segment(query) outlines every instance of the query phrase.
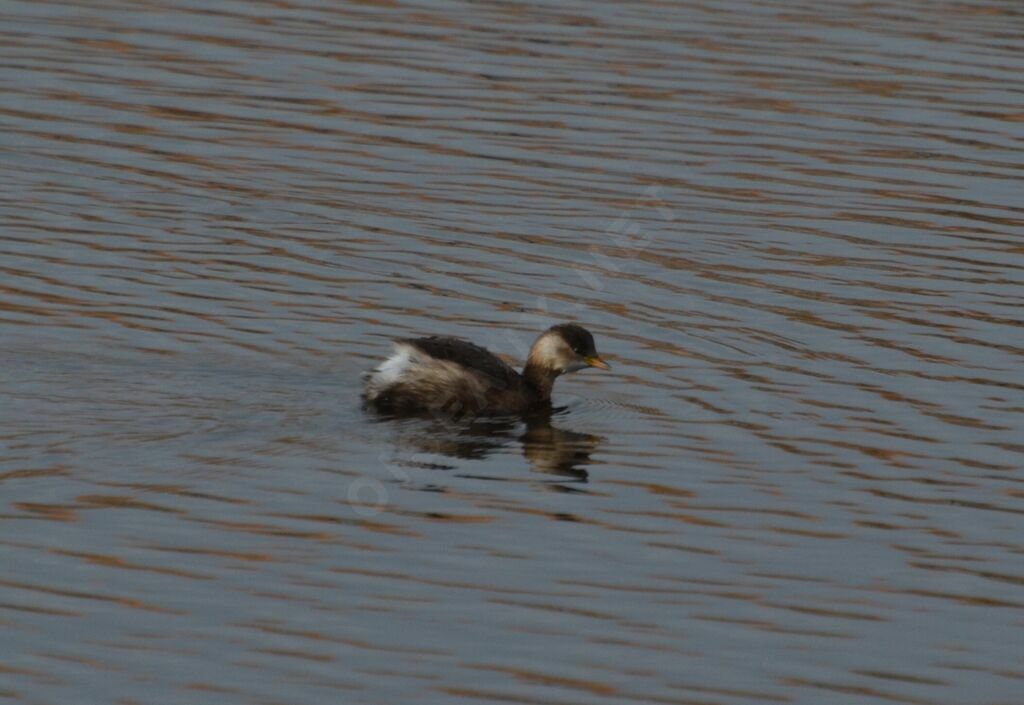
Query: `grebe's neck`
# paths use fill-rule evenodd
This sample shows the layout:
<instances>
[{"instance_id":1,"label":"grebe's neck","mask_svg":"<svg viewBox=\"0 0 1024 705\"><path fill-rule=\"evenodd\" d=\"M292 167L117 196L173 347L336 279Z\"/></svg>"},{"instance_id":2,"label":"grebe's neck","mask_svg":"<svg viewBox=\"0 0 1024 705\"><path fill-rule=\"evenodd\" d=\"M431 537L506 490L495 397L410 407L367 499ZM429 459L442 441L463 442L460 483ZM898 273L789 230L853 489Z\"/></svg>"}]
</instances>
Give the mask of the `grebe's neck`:
<instances>
[{"instance_id":1,"label":"grebe's neck","mask_svg":"<svg viewBox=\"0 0 1024 705\"><path fill-rule=\"evenodd\" d=\"M550 402L551 395L554 381L559 374L549 367L540 364L531 358L527 362L522 374L527 386L534 390L538 396L540 402Z\"/></svg>"}]
</instances>

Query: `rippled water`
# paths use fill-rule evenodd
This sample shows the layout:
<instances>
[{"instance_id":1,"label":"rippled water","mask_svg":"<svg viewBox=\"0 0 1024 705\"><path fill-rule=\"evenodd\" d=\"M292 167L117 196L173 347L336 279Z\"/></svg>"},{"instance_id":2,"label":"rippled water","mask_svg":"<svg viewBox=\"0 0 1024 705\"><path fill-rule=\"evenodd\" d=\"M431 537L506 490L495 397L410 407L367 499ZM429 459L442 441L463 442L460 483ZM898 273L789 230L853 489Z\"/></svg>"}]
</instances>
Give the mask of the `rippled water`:
<instances>
[{"instance_id":1,"label":"rippled water","mask_svg":"<svg viewBox=\"0 0 1024 705\"><path fill-rule=\"evenodd\" d=\"M0 697L14 703L686 703L1018 703L1024 688L1024 398L1021 302L1024 294L1024 12L1017 1L512 3L146 2L65 3L7 0L0 5L0 634ZM374 420L358 407L359 374L389 350L388 338L440 332L471 337L514 359L546 324L572 318L592 329L613 373L587 371L558 383L559 412L549 424Z\"/></svg>"}]
</instances>

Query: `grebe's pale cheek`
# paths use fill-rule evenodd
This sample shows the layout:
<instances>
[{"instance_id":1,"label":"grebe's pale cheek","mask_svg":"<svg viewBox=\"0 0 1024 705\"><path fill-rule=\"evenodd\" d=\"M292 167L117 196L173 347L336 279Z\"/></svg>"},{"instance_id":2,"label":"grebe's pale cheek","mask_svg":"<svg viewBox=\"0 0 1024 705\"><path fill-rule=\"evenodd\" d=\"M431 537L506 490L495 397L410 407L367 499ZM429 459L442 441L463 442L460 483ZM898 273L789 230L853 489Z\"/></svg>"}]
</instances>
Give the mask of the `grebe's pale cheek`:
<instances>
[{"instance_id":1,"label":"grebe's pale cheek","mask_svg":"<svg viewBox=\"0 0 1024 705\"><path fill-rule=\"evenodd\" d=\"M562 372L563 373L569 373L581 370L590 366L585 362L581 360L574 360L566 365Z\"/></svg>"},{"instance_id":2,"label":"grebe's pale cheek","mask_svg":"<svg viewBox=\"0 0 1024 705\"><path fill-rule=\"evenodd\" d=\"M531 356L546 361L554 360L561 356L563 351L564 345L556 336L550 335L544 335L536 341L531 351Z\"/></svg>"}]
</instances>

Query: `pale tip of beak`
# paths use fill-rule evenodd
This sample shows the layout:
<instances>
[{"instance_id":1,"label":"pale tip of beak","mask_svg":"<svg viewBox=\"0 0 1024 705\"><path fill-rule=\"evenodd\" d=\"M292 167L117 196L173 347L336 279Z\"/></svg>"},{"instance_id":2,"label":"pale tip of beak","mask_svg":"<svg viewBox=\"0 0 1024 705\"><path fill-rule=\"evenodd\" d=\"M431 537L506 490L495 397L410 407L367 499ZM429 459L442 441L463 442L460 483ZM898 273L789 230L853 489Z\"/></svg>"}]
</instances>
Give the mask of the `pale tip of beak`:
<instances>
[{"instance_id":1,"label":"pale tip of beak","mask_svg":"<svg viewBox=\"0 0 1024 705\"><path fill-rule=\"evenodd\" d=\"M604 370L610 370L611 366L598 356L593 356L584 358L585 363L590 367L593 367Z\"/></svg>"}]
</instances>

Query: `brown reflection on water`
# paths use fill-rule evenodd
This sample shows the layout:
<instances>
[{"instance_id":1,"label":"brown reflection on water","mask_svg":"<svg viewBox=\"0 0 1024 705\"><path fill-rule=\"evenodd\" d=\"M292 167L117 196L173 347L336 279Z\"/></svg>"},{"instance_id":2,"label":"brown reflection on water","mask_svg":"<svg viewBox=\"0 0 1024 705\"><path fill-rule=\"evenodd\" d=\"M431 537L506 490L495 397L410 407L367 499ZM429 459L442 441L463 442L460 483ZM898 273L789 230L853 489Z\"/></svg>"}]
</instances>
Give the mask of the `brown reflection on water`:
<instances>
[{"instance_id":1,"label":"brown reflection on water","mask_svg":"<svg viewBox=\"0 0 1024 705\"><path fill-rule=\"evenodd\" d=\"M587 466L591 463L591 457L601 447L602 437L557 427L557 415L565 410L546 413L532 415L524 419L514 417L491 419L484 418L448 419L442 417L418 419L398 419L380 415L374 420L386 425L398 421L398 426L393 443L395 454L391 461L398 467L431 470L451 470L457 467L444 459L478 460L518 447L532 472L544 475L560 476L567 482L586 482L588 478ZM436 490L437 485L430 485L427 489Z\"/></svg>"}]
</instances>

